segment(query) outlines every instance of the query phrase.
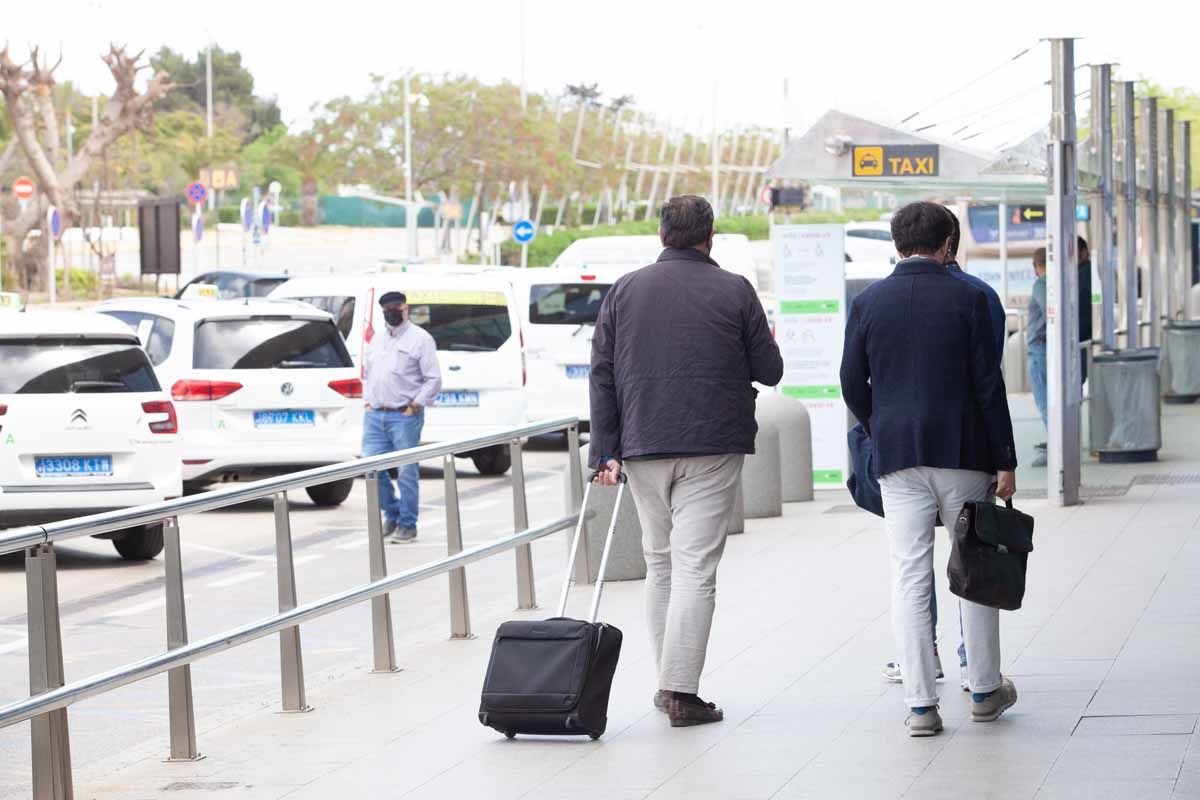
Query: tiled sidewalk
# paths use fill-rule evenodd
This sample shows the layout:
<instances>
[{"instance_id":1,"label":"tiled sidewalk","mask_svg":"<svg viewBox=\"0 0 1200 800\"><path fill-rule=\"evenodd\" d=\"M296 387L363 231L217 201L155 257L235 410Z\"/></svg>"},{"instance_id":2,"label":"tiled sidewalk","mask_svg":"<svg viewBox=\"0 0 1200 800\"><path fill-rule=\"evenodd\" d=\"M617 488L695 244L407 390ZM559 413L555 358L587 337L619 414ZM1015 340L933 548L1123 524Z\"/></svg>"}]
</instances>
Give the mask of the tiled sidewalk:
<instances>
[{"instance_id":1,"label":"tiled sidewalk","mask_svg":"<svg viewBox=\"0 0 1200 800\"><path fill-rule=\"evenodd\" d=\"M873 798L1200 798L1200 741L1194 737L1200 701L1200 406L1166 409L1163 461L1147 465L1085 467L1084 483L1097 488L1084 505L1063 510L1033 498L1019 504L1038 518L1025 609L1002 615L1004 665L1020 691L1020 702L996 724L971 724L967 699L952 679L941 685L945 734L926 740L907 738L901 688L883 683L879 667L893 656L888 616L887 555L878 520L849 508L843 493L789 506L781 519L751 521L746 534L731 539L719 579L718 611L702 693L725 706L724 724L675 730L649 705L654 683L641 609L641 582L608 585L602 615L627 633L603 740L506 740L475 721L479 687L495 625L516 615L504 608L477 609L475 641L431 641L399 652L403 673L372 676L364 667L335 681L309 676L310 714L282 715L261 711L199 735L207 760L189 764L160 763L165 736L142 762L108 775L87 769L76 774L77 796L101 798L509 798ZM943 573L948 544L943 536L938 547L943 650L949 655L957 638L954 604ZM539 596L553 598L559 579L551 564L541 563ZM1036 491L1040 478L1025 470L1018 483ZM580 614L589 599L579 592L574 609Z\"/></svg>"}]
</instances>

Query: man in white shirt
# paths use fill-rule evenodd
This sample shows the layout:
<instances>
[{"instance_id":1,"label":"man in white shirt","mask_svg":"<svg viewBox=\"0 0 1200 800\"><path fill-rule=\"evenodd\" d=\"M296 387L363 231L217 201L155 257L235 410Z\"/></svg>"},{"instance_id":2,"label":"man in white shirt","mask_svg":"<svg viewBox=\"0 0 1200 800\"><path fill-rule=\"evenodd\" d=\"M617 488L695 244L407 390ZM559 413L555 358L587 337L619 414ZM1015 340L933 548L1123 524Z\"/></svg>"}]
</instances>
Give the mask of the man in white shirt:
<instances>
[{"instance_id":1,"label":"man in white shirt","mask_svg":"<svg viewBox=\"0 0 1200 800\"><path fill-rule=\"evenodd\" d=\"M380 296L385 326L370 339L365 353L363 380L366 409L364 419L362 451L365 457L412 448L419 444L424 420L424 409L434 401L442 385L434 340L430 334L409 320L407 298L403 293L392 291ZM387 472L379 473L380 506L384 516L384 533L390 543L413 542L417 536L419 489L418 465L414 463L399 467L397 481L399 497Z\"/></svg>"}]
</instances>

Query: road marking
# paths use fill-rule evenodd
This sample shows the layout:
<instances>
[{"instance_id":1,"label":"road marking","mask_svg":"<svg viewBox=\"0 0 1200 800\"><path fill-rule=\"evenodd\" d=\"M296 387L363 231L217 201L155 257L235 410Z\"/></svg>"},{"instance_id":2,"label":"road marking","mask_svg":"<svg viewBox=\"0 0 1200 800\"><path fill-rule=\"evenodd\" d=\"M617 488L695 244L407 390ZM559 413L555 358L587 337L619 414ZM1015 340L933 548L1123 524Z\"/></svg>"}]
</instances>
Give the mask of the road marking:
<instances>
[{"instance_id":1,"label":"road marking","mask_svg":"<svg viewBox=\"0 0 1200 800\"><path fill-rule=\"evenodd\" d=\"M527 486L526 490L526 494L543 494L555 490L555 488L552 484L543 482L533 486Z\"/></svg>"},{"instance_id":2,"label":"road marking","mask_svg":"<svg viewBox=\"0 0 1200 800\"><path fill-rule=\"evenodd\" d=\"M347 551L357 549L367 546L368 542L365 538L363 538L341 544L334 547L333 549Z\"/></svg>"},{"instance_id":3,"label":"road marking","mask_svg":"<svg viewBox=\"0 0 1200 800\"><path fill-rule=\"evenodd\" d=\"M152 600L115 610L103 615L103 617L112 618L120 618L138 615L144 612L165 606L165 598L160 597ZM184 596L185 601L192 596L186 593Z\"/></svg>"},{"instance_id":4,"label":"road marking","mask_svg":"<svg viewBox=\"0 0 1200 800\"><path fill-rule=\"evenodd\" d=\"M242 573L220 580L210 582L206 584L206 588L224 588L252 580L265 574L265 573L258 571Z\"/></svg>"},{"instance_id":5,"label":"road marking","mask_svg":"<svg viewBox=\"0 0 1200 800\"><path fill-rule=\"evenodd\" d=\"M484 509L496 507L507 503L507 501L501 498L493 499L475 502L468 502L469 507L471 510Z\"/></svg>"},{"instance_id":6,"label":"road marking","mask_svg":"<svg viewBox=\"0 0 1200 800\"><path fill-rule=\"evenodd\" d=\"M23 636L16 640L0 646L0 654L1 654L26 648L28 640L26 636Z\"/></svg>"},{"instance_id":7,"label":"road marking","mask_svg":"<svg viewBox=\"0 0 1200 800\"><path fill-rule=\"evenodd\" d=\"M323 557L321 554L317 554L309 554L297 557L293 559L293 565L297 565L311 562L319 560Z\"/></svg>"},{"instance_id":8,"label":"road marking","mask_svg":"<svg viewBox=\"0 0 1200 800\"><path fill-rule=\"evenodd\" d=\"M197 549L230 557L252 561L274 561L274 556L256 556L244 554L221 548L192 542L182 542L183 547Z\"/></svg>"}]
</instances>

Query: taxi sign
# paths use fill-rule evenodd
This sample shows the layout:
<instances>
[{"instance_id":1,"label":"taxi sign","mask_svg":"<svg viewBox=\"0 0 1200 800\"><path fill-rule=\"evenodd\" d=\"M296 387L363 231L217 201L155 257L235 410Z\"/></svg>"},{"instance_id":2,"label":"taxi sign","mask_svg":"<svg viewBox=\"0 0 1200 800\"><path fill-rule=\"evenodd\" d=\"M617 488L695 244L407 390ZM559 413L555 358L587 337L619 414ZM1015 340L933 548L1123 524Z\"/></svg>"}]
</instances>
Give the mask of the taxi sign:
<instances>
[{"instance_id":1,"label":"taxi sign","mask_svg":"<svg viewBox=\"0 0 1200 800\"><path fill-rule=\"evenodd\" d=\"M852 160L852 176L857 177L936 177L939 173L940 154L938 145L859 145L853 147Z\"/></svg>"},{"instance_id":2,"label":"taxi sign","mask_svg":"<svg viewBox=\"0 0 1200 800\"><path fill-rule=\"evenodd\" d=\"M181 299L190 300L217 300L221 299L219 288L213 284L191 284L186 288L182 294Z\"/></svg>"}]
</instances>

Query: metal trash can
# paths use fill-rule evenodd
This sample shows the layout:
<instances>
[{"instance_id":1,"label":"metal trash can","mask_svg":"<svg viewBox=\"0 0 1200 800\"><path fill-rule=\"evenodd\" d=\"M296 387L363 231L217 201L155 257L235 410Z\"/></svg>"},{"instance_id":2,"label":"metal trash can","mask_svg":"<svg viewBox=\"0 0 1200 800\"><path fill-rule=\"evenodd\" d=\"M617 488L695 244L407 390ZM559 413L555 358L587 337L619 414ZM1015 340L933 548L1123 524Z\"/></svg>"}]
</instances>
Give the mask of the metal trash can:
<instances>
[{"instance_id":1,"label":"metal trash can","mask_svg":"<svg viewBox=\"0 0 1200 800\"><path fill-rule=\"evenodd\" d=\"M1089 378L1090 389L1089 408L1090 450L1097 453L1101 463L1126 463L1154 461L1162 444L1161 429L1161 382L1158 364L1160 351L1156 348L1142 348L1099 353L1093 357L1093 366Z\"/></svg>"},{"instance_id":2,"label":"metal trash can","mask_svg":"<svg viewBox=\"0 0 1200 800\"><path fill-rule=\"evenodd\" d=\"M1163 332L1162 383L1165 392L1164 402L1176 404L1188 404L1200 399L1200 320L1185 321L1171 320L1165 323Z\"/></svg>"}]
</instances>

